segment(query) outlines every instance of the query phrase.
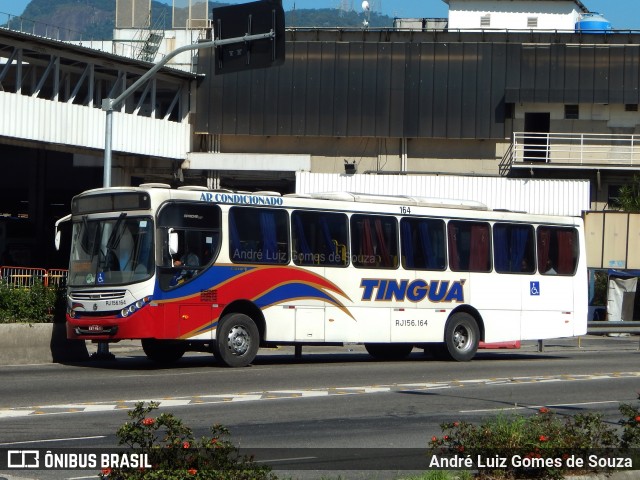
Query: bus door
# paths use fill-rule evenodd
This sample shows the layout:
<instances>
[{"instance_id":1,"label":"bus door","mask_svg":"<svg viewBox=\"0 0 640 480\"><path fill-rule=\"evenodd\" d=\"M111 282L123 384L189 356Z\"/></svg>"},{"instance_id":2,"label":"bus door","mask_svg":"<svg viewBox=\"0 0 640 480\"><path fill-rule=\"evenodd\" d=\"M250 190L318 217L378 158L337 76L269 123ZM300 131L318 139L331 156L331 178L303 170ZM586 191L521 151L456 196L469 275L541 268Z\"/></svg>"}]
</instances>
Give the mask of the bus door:
<instances>
[{"instance_id":1,"label":"bus door","mask_svg":"<svg viewBox=\"0 0 640 480\"><path fill-rule=\"evenodd\" d=\"M578 233L575 228L566 227L539 226L536 231L537 243L537 275L530 278L523 300L522 339L537 339L573 336L575 318L574 309L574 290L575 276L579 254Z\"/></svg>"},{"instance_id":2,"label":"bus door","mask_svg":"<svg viewBox=\"0 0 640 480\"><path fill-rule=\"evenodd\" d=\"M168 338L198 338L207 339L211 337L211 323L213 319L213 307L217 301L215 290L217 280L211 267L219 252L220 210L218 206L213 204L182 202L171 202L162 207L158 215L159 260L158 279L163 298L165 332Z\"/></svg>"},{"instance_id":3,"label":"bus door","mask_svg":"<svg viewBox=\"0 0 640 480\"><path fill-rule=\"evenodd\" d=\"M480 288L487 287L486 298L490 304L485 307L491 310L491 318L498 320L486 329L486 342L499 342L520 340L522 334L521 330L523 301L529 290L529 283L536 271L535 258L535 230L533 225L509 223L494 223L493 228L493 239L494 269L495 273L491 275L490 281L477 279L480 284ZM478 292L478 285L474 283L473 292L484 296L483 292Z\"/></svg>"}]
</instances>

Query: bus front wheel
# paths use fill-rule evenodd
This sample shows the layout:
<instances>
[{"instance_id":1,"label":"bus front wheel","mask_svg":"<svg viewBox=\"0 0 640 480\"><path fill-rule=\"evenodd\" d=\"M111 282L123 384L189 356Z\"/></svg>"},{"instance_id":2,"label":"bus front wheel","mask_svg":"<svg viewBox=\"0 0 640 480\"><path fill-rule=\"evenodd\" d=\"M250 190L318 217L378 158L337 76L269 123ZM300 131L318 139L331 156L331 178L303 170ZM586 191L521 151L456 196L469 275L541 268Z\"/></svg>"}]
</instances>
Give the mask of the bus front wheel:
<instances>
[{"instance_id":1,"label":"bus front wheel","mask_svg":"<svg viewBox=\"0 0 640 480\"><path fill-rule=\"evenodd\" d=\"M446 324L444 341L441 352L451 359L457 361L463 362L471 360L475 355L478 348L480 337L479 329L476 321L473 316L465 312L459 312L452 315Z\"/></svg>"},{"instance_id":2,"label":"bus front wheel","mask_svg":"<svg viewBox=\"0 0 640 480\"><path fill-rule=\"evenodd\" d=\"M225 315L219 323L216 333L216 339L213 344L214 356L226 366L233 367L241 367L249 365L255 358L259 347L260 342L258 329L255 323L249 316L239 313Z\"/></svg>"},{"instance_id":3,"label":"bus front wheel","mask_svg":"<svg viewBox=\"0 0 640 480\"><path fill-rule=\"evenodd\" d=\"M141 339L141 344L144 352L149 359L157 363L164 364L170 364L176 362L185 354L187 346L186 342L180 341L147 339Z\"/></svg>"}]
</instances>

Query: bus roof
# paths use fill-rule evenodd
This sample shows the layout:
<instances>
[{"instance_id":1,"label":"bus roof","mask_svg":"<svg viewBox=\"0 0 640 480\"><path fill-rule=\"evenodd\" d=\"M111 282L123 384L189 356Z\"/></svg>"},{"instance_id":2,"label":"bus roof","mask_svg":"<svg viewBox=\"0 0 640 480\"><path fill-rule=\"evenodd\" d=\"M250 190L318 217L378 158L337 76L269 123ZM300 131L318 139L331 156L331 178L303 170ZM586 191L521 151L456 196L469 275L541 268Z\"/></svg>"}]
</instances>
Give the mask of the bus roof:
<instances>
[{"instance_id":1,"label":"bus roof","mask_svg":"<svg viewBox=\"0 0 640 480\"><path fill-rule=\"evenodd\" d=\"M294 197L320 199L341 201L360 202L398 205L421 206L480 210L488 210L487 206L481 202L470 200L437 198L399 195L378 195L350 192L323 192L321 193L314 193L303 196L295 195L290 195Z\"/></svg>"}]
</instances>

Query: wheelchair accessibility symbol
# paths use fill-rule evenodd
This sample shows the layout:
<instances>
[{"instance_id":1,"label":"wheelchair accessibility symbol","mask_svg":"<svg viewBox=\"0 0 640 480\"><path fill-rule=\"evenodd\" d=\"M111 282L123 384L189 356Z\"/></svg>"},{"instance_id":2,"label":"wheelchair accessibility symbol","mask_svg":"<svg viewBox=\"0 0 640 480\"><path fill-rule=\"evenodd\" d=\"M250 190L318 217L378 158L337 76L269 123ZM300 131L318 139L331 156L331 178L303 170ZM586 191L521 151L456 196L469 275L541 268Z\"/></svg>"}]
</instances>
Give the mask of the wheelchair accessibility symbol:
<instances>
[{"instance_id":1,"label":"wheelchair accessibility symbol","mask_svg":"<svg viewBox=\"0 0 640 480\"><path fill-rule=\"evenodd\" d=\"M533 296L539 296L540 294L540 288L539 281L531 281L530 284L530 295Z\"/></svg>"}]
</instances>

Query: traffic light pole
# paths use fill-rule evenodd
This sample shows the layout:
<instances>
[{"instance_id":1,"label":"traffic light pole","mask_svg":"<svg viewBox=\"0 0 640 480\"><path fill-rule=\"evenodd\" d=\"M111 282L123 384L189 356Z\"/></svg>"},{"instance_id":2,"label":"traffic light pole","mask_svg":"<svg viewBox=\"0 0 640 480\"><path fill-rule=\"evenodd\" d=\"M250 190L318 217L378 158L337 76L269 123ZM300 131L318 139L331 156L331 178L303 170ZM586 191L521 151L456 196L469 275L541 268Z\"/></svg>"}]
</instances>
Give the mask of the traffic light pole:
<instances>
[{"instance_id":1,"label":"traffic light pole","mask_svg":"<svg viewBox=\"0 0 640 480\"><path fill-rule=\"evenodd\" d=\"M113 112L127 98L175 56L185 51L218 47L230 44L246 43L257 40L271 39L275 39L276 35L275 30L269 32L260 34L245 35L241 37L237 37L225 39L219 39L180 47L169 53L116 98L109 98L103 99L101 109L106 112L105 131L104 165L103 180L103 187L111 187L112 151L113 125Z\"/></svg>"}]
</instances>

